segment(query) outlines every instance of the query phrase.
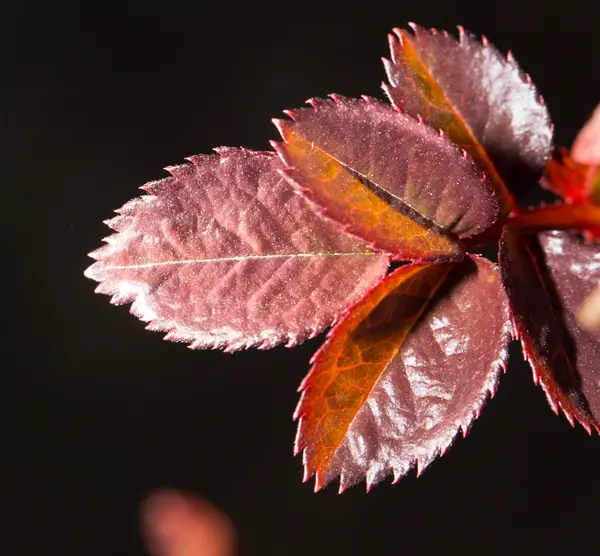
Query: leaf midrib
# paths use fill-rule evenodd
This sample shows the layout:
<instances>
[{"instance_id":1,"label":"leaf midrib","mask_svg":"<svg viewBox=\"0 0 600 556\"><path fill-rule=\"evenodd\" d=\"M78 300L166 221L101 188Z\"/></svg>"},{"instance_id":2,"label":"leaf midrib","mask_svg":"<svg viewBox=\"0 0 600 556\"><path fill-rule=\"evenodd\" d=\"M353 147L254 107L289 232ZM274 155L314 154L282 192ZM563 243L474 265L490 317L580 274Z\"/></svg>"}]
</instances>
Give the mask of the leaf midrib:
<instances>
[{"instance_id":1,"label":"leaf midrib","mask_svg":"<svg viewBox=\"0 0 600 556\"><path fill-rule=\"evenodd\" d=\"M239 262L249 260L280 259L285 258L301 258L324 257L363 256L381 256L381 253L375 252L342 252L338 253L322 252L315 252L313 253L302 253L280 254L261 255L257 254L228 257L204 259L189 259L151 262L141 264L106 266L104 270L116 270L139 269L177 265L225 262Z\"/></svg>"}]
</instances>

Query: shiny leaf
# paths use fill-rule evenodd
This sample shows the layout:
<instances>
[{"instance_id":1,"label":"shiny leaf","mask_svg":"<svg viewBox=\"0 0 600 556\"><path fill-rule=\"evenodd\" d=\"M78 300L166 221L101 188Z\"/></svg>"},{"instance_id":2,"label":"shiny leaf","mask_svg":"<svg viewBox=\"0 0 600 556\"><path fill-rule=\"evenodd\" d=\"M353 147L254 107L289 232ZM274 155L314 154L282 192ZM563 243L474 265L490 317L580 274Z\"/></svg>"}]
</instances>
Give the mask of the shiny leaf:
<instances>
[{"instance_id":1,"label":"shiny leaf","mask_svg":"<svg viewBox=\"0 0 600 556\"><path fill-rule=\"evenodd\" d=\"M600 337L582 328L577 319L577 313L586 295L600 284L600 250L598 246L584 244L575 235L564 232L547 232L532 236L523 236L508 228L503 235L501 243L501 264L503 280L508 293L516 331L521 341L524 353L532 368L535 383L540 383L555 413L561 408L570 422L579 421L589 433L592 427L599 430L600 404Z\"/></svg>"},{"instance_id":2,"label":"shiny leaf","mask_svg":"<svg viewBox=\"0 0 600 556\"><path fill-rule=\"evenodd\" d=\"M304 451L305 480L316 473L316 491L340 475L340 491L366 478L367 489L392 472L397 481L416 463L419 474L438 455L448 448L460 428L465 433L490 393L495 391L500 369L504 366L510 334L508 308L496 266L480 257L468 257L462 263L414 264L401 267L390 275L347 314L331 332L326 343L313 358L313 367L301 386L302 395L295 416L299 421L295 452Z\"/></svg>"},{"instance_id":3,"label":"shiny leaf","mask_svg":"<svg viewBox=\"0 0 600 556\"><path fill-rule=\"evenodd\" d=\"M87 276L101 282L96 291L111 295L113 304L133 302L131 311L149 324L149 329L168 331L167 339L191 343L192 348L224 348L231 351L256 345L267 348L284 341L292 345L318 333L383 277L389 264L386 257L372 252L361 242L343 233L339 226L320 217L279 175L281 164L276 156L237 149L221 149L218 155L193 156L189 164L167 168L173 176L144 186L149 195L129 201L120 211L120 215L106 223L118 232L106 239L107 244L92 254L98 261L87 270Z\"/></svg>"},{"instance_id":4,"label":"shiny leaf","mask_svg":"<svg viewBox=\"0 0 600 556\"><path fill-rule=\"evenodd\" d=\"M285 174L293 185L329 217L345 225L347 230L400 259L423 260L461 259L462 251L454 238L475 235L490 226L497 217L497 204L490 187L475 164L449 141L427 126L372 99L349 99L333 96L331 100L311 100L312 107L287 112L293 121L275 120L285 142L274 144L286 165Z\"/></svg>"},{"instance_id":5,"label":"shiny leaf","mask_svg":"<svg viewBox=\"0 0 600 556\"><path fill-rule=\"evenodd\" d=\"M507 215L513 203L509 190L516 194L525 186L535 183L547 163L551 149L552 133L548 112L528 76L524 76L511 54L505 57L484 39L481 43L460 27L458 40L444 31L426 30L413 25L414 35L404 30L395 29L390 37L391 61L384 60L390 86L383 85L394 104L414 116L420 115L432 126L443 131L457 144L466 150L488 175L500 200L501 215Z\"/></svg>"}]
</instances>

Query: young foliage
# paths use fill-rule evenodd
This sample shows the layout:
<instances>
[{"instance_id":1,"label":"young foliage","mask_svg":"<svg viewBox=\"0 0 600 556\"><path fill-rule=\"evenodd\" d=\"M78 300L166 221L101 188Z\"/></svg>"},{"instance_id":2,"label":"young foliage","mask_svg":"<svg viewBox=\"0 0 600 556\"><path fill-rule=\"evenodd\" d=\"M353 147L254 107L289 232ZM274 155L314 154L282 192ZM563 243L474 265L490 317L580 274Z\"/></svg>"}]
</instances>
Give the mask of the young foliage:
<instances>
[{"instance_id":1,"label":"young foliage","mask_svg":"<svg viewBox=\"0 0 600 556\"><path fill-rule=\"evenodd\" d=\"M543 171L551 145L552 133L547 110L528 76L522 73L512 55L503 56L483 37L481 43L459 26L459 40L443 31L422 29L412 24L414 34L396 28L390 36L391 60L384 60L389 83L383 87L393 103L415 117L421 117L433 127L444 131L454 143L465 149L488 175L493 183L504 216L515 207L513 196L534 183Z\"/></svg>"},{"instance_id":2,"label":"young foliage","mask_svg":"<svg viewBox=\"0 0 600 556\"><path fill-rule=\"evenodd\" d=\"M272 143L287 166L284 174L297 189L319 207L324 215L345 224L347 230L371 242L374 247L390 252L398 260L420 260L461 259L463 254L455 239L475 235L490 226L497 218L497 203L479 168L447 139L425 125L372 99L353 100L333 95L331 100L311 100L312 109L286 111L293 121L274 120L284 139L282 144ZM341 137L339 129L345 130Z\"/></svg>"},{"instance_id":3,"label":"young foliage","mask_svg":"<svg viewBox=\"0 0 600 556\"><path fill-rule=\"evenodd\" d=\"M509 296L516 334L521 342L524 354L531 366L535 383L540 383L553 410L557 413L560 407L572 425L577 419L589 433L592 427L600 432L600 393L597 386L600 379L600 342L588 331L581 328L576 318L576 312L585 297L600 280L600 250L597 246L585 245L573 234L558 231L541 233L536 236L523 236L507 227L502 237L500 257L504 284Z\"/></svg>"},{"instance_id":4,"label":"young foliage","mask_svg":"<svg viewBox=\"0 0 600 556\"><path fill-rule=\"evenodd\" d=\"M383 60L390 84L383 85L392 105L368 97L311 99L308 108L285 111L289 119L274 119L283 141L272 143L275 152L262 153L223 147L216 154L189 157L189 164L167 168L172 176L143 186L148 195L129 201L108 224L115 232L92 256L97 260L85 273L99 282L96 292L112 295L112 303L132 303L131 311L170 340L188 342L191 348L269 348L281 342L293 346L334 324L301 386L295 452L304 454L305 480L314 475L316 491L339 476L340 491L364 479L368 489L392 473L395 482L416 466L418 474L449 447L459 430L465 434L490 394L494 395L511 338L517 338L552 408L589 431L600 430L600 333L600 301L600 111L583 130L572 151L552 149L552 128L545 103L510 54L504 58L485 38L480 42L460 28L458 39L444 32L413 27L414 33L396 29L390 37L391 60ZM524 188L533 187L545 169L541 184L565 200L554 205L521 211L515 201ZM473 247L500 241L500 267L471 252ZM387 274L390 259L401 265Z\"/></svg>"},{"instance_id":5,"label":"young foliage","mask_svg":"<svg viewBox=\"0 0 600 556\"><path fill-rule=\"evenodd\" d=\"M384 276L388 265L388 257L374 252L363 242L347 235L335 223L319 218L279 175L282 165L272 153L256 153L241 149L219 149L218 154L189 157L190 164L167 168L172 177L143 186L150 195L132 200L119 210L120 215L106 223L118 233L107 238L107 245L92 253L97 262L87 270L87 275L100 282L97 292L112 295L114 304L133 302L132 313L149 323L148 329L168 331L166 339L191 343L192 348L221 348L232 351L257 345L264 350L284 341L291 346L318 334Z\"/></svg>"},{"instance_id":6,"label":"young foliage","mask_svg":"<svg viewBox=\"0 0 600 556\"><path fill-rule=\"evenodd\" d=\"M396 482L416 463L419 475L437 455L446 451L459 429L465 433L489 394L495 392L500 369L504 367L511 330L507 302L496 266L482 258L469 256L459 265L417 263L403 266L390 274L332 330L326 343L313 358L313 367L301 386L302 394L295 416L300 419L295 451L304 450L305 479L316 473L317 490L340 475L340 491L366 477L367 489L392 472Z\"/></svg>"}]
</instances>

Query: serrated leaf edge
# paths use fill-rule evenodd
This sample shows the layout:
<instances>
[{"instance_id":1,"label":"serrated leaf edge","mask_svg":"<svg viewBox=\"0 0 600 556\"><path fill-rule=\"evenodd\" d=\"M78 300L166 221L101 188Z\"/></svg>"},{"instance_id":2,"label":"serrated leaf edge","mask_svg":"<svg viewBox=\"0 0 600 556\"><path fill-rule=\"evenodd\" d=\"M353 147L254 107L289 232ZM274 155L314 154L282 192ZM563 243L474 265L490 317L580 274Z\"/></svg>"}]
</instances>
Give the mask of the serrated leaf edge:
<instances>
[{"instance_id":1,"label":"serrated leaf edge","mask_svg":"<svg viewBox=\"0 0 600 556\"><path fill-rule=\"evenodd\" d=\"M500 280L500 287L507 300L503 326L501 334L500 347L496 358L490 365L491 369L487 380L480 391L480 399L464 421L455 423L455 428L447 437L446 443L438 447L423 459L415 458L408 469L416 468L417 477L421 476L426 469L437 457L445 455L457 437L460 430L464 439L474 422L480 415L487 401L496 395L501 374L506 372L510 343L516 336L515 330L504 286ZM330 344L338 326L378 285L371 288L358 302L339 315L334 326L328 330L325 341L313 355L309 361L311 368L302 381L297 391L302 394L296 406L292 419L298 423L293 452L295 456L301 453L304 472L302 482L308 482L313 475L315 479L314 492L318 492L330 483L322 483L318 471L312 473L308 471L307 449L299 447L299 435L304 414L299 413L303 400L303 395L306 391L307 382L313 368ZM382 480L376 477L393 475L392 484L397 484L408 472L399 473L392 467L374 477L369 475L368 470L364 480L367 493ZM347 484L344 480L343 471L339 476L339 483L338 494L342 494L348 487L360 483ZM469 255L476 259L482 259L491 262L486 258L476 254ZM499 265L492 263L497 272L500 279Z\"/></svg>"},{"instance_id":2,"label":"serrated leaf edge","mask_svg":"<svg viewBox=\"0 0 600 556\"><path fill-rule=\"evenodd\" d=\"M84 276L100 283L95 287L94 293L110 295L110 303L114 305L122 305L130 303L129 313L146 323L145 329L154 332L165 332L163 340L174 342L187 343L189 349L202 349L221 350L227 353L253 348L267 350L281 344L290 348L315 337L324 330L334 325L339 318L335 316L321 328L309 327L305 334L291 335L273 334L254 337L244 341L203 341L191 334L186 334L179 331L173 322L160 320L149 307L141 306L143 302L138 292L133 291L126 294L107 289L103 280L95 276L95 267L102 259L102 253L108 245L113 244L131 217L124 214L132 204L140 202L150 202L160 196L161 190L170 180L175 180L175 186L178 182L177 173L181 171L187 171L196 166L195 160L215 155L209 154L201 154L184 158L189 162L163 168L172 176L148 182L138 188L146 192L146 194L130 200L114 211L118 215L103 223L116 232L102 239L106 244L87 254L96 261L84 271ZM217 147L213 149L222 160L232 153L242 152L251 156L265 156L272 159L276 154L270 151L257 151L241 147Z\"/></svg>"},{"instance_id":3,"label":"serrated leaf edge","mask_svg":"<svg viewBox=\"0 0 600 556\"><path fill-rule=\"evenodd\" d=\"M462 254L461 259L449 257L439 257L431 259L411 259L404 257L393 251L379 245L376 241L368 242L357 233L351 230L351 225L343 222L330 212L327 208L320 205L314 200L310 189L305 187L292 176L285 172L291 170L296 170L296 168L287 164L280 145L286 142L271 140L270 144L285 165L285 169L278 171L286 181L292 185L297 193L309 202L314 211L323 217L339 224L348 235L366 242L370 249L387 254L393 261L452 262L460 262L466 253L461 248ZM460 153L462 157L470 161L481 173L481 177L485 187L489 187L497 207L498 203L491 184L487 175L466 150L458 146L449 139L443 130L437 129L428 124L421 116L414 117L393 104L387 105L371 96L363 95L358 99L348 97L335 93L328 94L329 99L314 97L304 101L317 112L323 104L334 102L339 105L343 102L357 100L364 102L366 106L377 104L391 108L398 113L435 132L444 143L453 147ZM309 108L283 110L293 123L295 119L295 113ZM274 118L271 120L283 137L282 124L286 121L279 118ZM407 202L402 200L409 208L419 214L421 214ZM453 235L459 249L460 247L460 239ZM425 220L430 221L428 217L422 216ZM326 154L334 159L336 159L327 152ZM339 164L344 164L336 160Z\"/></svg>"}]
</instances>

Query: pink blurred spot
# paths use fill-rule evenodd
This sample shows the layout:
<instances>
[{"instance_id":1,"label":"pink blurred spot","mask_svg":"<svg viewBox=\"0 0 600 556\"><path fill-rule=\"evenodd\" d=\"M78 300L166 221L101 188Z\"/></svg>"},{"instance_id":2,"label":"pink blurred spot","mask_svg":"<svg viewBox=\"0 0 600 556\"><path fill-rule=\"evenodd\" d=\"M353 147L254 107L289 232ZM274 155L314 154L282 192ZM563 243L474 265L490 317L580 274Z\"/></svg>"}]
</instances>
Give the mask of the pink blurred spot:
<instances>
[{"instance_id":1,"label":"pink blurred spot","mask_svg":"<svg viewBox=\"0 0 600 556\"><path fill-rule=\"evenodd\" d=\"M600 165L600 105L598 105L590 119L579 133L573 145L571 153L573 159L580 163L590 165Z\"/></svg>"},{"instance_id":2,"label":"pink blurred spot","mask_svg":"<svg viewBox=\"0 0 600 556\"><path fill-rule=\"evenodd\" d=\"M144 501L141 510L142 530L148 549L153 556L235 556L235 536L233 527L228 518L208 502L197 496L167 490L157 492Z\"/></svg>"}]
</instances>

